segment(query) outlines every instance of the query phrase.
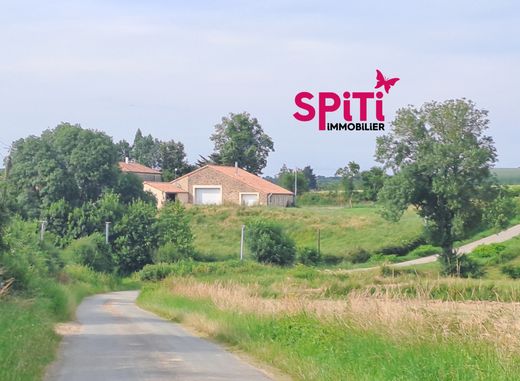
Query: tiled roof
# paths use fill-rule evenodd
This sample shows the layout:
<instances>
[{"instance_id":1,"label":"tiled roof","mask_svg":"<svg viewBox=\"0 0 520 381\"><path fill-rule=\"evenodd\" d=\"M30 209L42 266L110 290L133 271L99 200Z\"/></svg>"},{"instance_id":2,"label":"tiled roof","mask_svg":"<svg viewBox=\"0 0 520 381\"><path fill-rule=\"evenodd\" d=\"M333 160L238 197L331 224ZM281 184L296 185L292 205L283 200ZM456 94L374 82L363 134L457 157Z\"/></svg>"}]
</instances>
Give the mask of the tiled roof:
<instances>
[{"instance_id":1,"label":"tiled roof","mask_svg":"<svg viewBox=\"0 0 520 381\"><path fill-rule=\"evenodd\" d=\"M131 163L119 162L119 166L121 170L121 171L125 172L138 173L157 174L161 174L160 170L153 169L138 163Z\"/></svg>"},{"instance_id":2,"label":"tiled roof","mask_svg":"<svg viewBox=\"0 0 520 381\"><path fill-rule=\"evenodd\" d=\"M142 183L148 185L151 187L159 190L166 193L187 193L187 191L181 188L174 184L167 182L156 182L146 181Z\"/></svg>"},{"instance_id":3,"label":"tiled roof","mask_svg":"<svg viewBox=\"0 0 520 381\"><path fill-rule=\"evenodd\" d=\"M206 166L210 168L230 177L250 186L257 190L265 193L280 194L292 195L292 192L260 177L240 168L228 166L208 165Z\"/></svg>"}]
</instances>

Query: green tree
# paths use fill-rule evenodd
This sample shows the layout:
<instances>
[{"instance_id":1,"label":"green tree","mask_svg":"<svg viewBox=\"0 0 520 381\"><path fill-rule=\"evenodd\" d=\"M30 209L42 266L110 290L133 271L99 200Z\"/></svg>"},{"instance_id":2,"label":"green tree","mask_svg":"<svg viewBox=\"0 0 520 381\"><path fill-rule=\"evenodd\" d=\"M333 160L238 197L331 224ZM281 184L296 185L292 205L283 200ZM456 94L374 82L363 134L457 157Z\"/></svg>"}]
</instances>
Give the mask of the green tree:
<instances>
[{"instance_id":1,"label":"green tree","mask_svg":"<svg viewBox=\"0 0 520 381\"><path fill-rule=\"evenodd\" d=\"M247 228L248 236L247 243L253 255L257 261L264 263L270 263L280 265L289 265L293 263L296 255L296 251L294 242L283 230L281 226L270 221L258 219L248 223Z\"/></svg>"},{"instance_id":2,"label":"green tree","mask_svg":"<svg viewBox=\"0 0 520 381\"><path fill-rule=\"evenodd\" d=\"M493 198L496 192L489 169L496 160L496 153L492 138L484 134L488 126L487 111L477 109L472 101L460 99L446 101L441 103L433 102L424 104L421 108L406 107L399 110L393 123L393 132L377 139L376 159L394 171L394 175L386 181L379 195L385 217L397 221L410 204L416 208L420 216L424 218L427 231L433 241L443 249L441 259L446 273L455 273L457 266L453 245L454 241L463 237L465 232L480 219L483 209Z\"/></svg>"},{"instance_id":3,"label":"green tree","mask_svg":"<svg viewBox=\"0 0 520 381\"><path fill-rule=\"evenodd\" d=\"M159 143L158 164L162 171L163 181L170 181L179 176L181 176L189 172L193 169L188 163L186 159L186 154L184 150L184 145L180 142L176 142L173 140Z\"/></svg>"},{"instance_id":4,"label":"green tree","mask_svg":"<svg viewBox=\"0 0 520 381\"><path fill-rule=\"evenodd\" d=\"M150 134L146 136L143 135L140 129L138 129L134 138L134 141L131 150L131 158L137 162L146 166L153 168L157 168L159 165L158 161L159 159L159 148L160 142L156 139Z\"/></svg>"},{"instance_id":5,"label":"green tree","mask_svg":"<svg viewBox=\"0 0 520 381\"><path fill-rule=\"evenodd\" d=\"M113 187L117 180L117 150L110 137L103 133L96 131L83 129L78 125L72 125L68 123L62 123L54 129L44 131L40 137L31 136L25 139L20 139L14 143L11 158L12 166L7 182L7 192L10 198L15 202L17 210L22 213L25 217L36 218L40 217L40 210L62 199L73 207L77 207L88 201L97 199L105 188Z\"/></svg>"},{"instance_id":6,"label":"green tree","mask_svg":"<svg viewBox=\"0 0 520 381\"><path fill-rule=\"evenodd\" d=\"M116 237L114 244L114 262L120 273L127 274L140 270L143 266L152 262L152 254L157 245L156 220L156 210L155 206L139 200L129 205L127 211L118 223L114 227L114 233Z\"/></svg>"},{"instance_id":7,"label":"green tree","mask_svg":"<svg viewBox=\"0 0 520 381\"><path fill-rule=\"evenodd\" d=\"M276 183L282 187L293 192L295 191L295 174L293 170L291 170L284 164L277 175L275 179ZM297 193L301 194L308 191L309 189L308 181L305 175L302 171L296 171L296 177Z\"/></svg>"},{"instance_id":8,"label":"green tree","mask_svg":"<svg viewBox=\"0 0 520 381\"><path fill-rule=\"evenodd\" d=\"M317 180L312 168L308 165L304 167L302 171L307 182L309 190L316 190L317 188Z\"/></svg>"},{"instance_id":9,"label":"green tree","mask_svg":"<svg viewBox=\"0 0 520 381\"><path fill-rule=\"evenodd\" d=\"M335 176L340 176L342 179L342 183L344 190L344 196L347 201L351 209L353 207L352 202L353 196L355 189L355 181L359 175L360 167L356 162L350 161L344 168L340 168L336 171Z\"/></svg>"},{"instance_id":10,"label":"green tree","mask_svg":"<svg viewBox=\"0 0 520 381\"><path fill-rule=\"evenodd\" d=\"M230 113L229 117L223 117L221 123L215 126L215 132L210 138L214 143L214 152L210 158L214 163L231 166L237 162L240 167L254 174L260 174L267 163L267 158L270 152L274 151L274 146L272 140L264 131L256 118L251 118L250 113L245 112L238 114Z\"/></svg>"},{"instance_id":11,"label":"green tree","mask_svg":"<svg viewBox=\"0 0 520 381\"><path fill-rule=\"evenodd\" d=\"M363 189L363 194L365 199L371 201L377 201L378 193L382 188L386 179L388 176L381 167L372 167L371 169L366 171L362 171L360 175L361 177Z\"/></svg>"},{"instance_id":12,"label":"green tree","mask_svg":"<svg viewBox=\"0 0 520 381\"><path fill-rule=\"evenodd\" d=\"M118 160L124 162L126 159L131 157L131 152L132 148L130 144L125 140L124 139L115 144L118 154Z\"/></svg>"},{"instance_id":13,"label":"green tree","mask_svg":"<svg viewBox=\"0 0 520 381\"><path fill-rule=\"evenodd\" d=\"M158 241L161 246L167 246L167 250L157 252L163 254L156 258L156 262L172 262L180 259L192 257L194 252L193 243L194 237L191 230L190 223L190 219L183 205L178 202L168 202L162 207L159 214L157 223L158 231Z\"/></svg>"}]
</instances>

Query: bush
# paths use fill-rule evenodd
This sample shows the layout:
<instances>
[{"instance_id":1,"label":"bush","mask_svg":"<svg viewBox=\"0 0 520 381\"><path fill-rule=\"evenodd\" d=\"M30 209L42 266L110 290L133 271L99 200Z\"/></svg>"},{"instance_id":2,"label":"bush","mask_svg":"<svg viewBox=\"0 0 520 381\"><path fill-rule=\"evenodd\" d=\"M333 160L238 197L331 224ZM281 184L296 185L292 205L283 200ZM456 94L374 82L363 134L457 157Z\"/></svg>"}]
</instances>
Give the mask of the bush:
<instances>
[{"instance_id":1,"label":"bush","mask_svg":"<svg viewBox=\"0 0 520 381\"><path fill-rule=\"evenodd\" d=\"M95 233L90 236L81 238L75 241L64 251L67 258L72 259L73 262L90 267L91 268L96 271L103 272L112 272L113 268L113 261L110 246L105 243L105 239L103 235L99 233Z\"/></svg>"},{"instance_id":2,"label":"bush","mask_svg":"<svg viewBox=\"0 0 520 381\"><path fill-rule=\"evenodd\" d=\"M170 242L167 242L158 248L154 255L154 263L171 263L190 258L191 257L190 252L193 254L193 250L189 252Z\"/></svg>"},{"instance_id":3,"label":"bush","mask_svg":"<svg viewBox=\"0 0 520 381\"><path fill-rule=\"evenodd\" d=\"M474 278L479 278L481 277L486 273L482 265L467 255L464 255L459 257L458 258L459 273L461 277Z\"/></svg>"},{"instance_id":4,"label":"bush","mask_svg":"<svg viewBox=\"0 0 520 381\"><path fill-rule=\"evenodd\" d=\"M143 268L139 273L139 278L143 281L156 281L161 280L167 277L176 273L176 266L169 263L158 263L152 265L150 264L143 267Z\"/></svg>"},{"instance_id":5,"label":"bush","mask_svg":"<svg viewBox=\"0 0 520 381\"><path fill-rule=\"evenodd\" d=\"M410 256L423 257L424 257L436 254L440 254L442 251L442 249L438 247L431 245L421 245L414 249L409 253Z\"/></svg>"},{"instance_id":6,"label":"bush","mask_svg":"<svg viewBox=\"0 0 520 381\"><path fill-rule=\"evenodd\" d=\"M472 251L470 255L475 258L495 258L507 247L502 244L496 243L492 244L486 245L481 245L476 248Z\"/></svg>"},{"instance_id":7,"label":"bush","mask_svg":"<svg viewBox=\"0 0 520 381\"><path fill-rule=\"evenodd\" d=\"M355 264L360 263L365 263L371 258L371 254L367 251L366 250L361 248L358 248L346 254L346 260L350 262Z\"/></svg>"},{"instance_id":8,"label":"bush","mask_svg":"<svg viewBox=\"0 0 520 381\"><path fill-rule=\"evenodd\" d=\"M507 275L513 279L520 279L520 266L518 265L506 265L501 268L502 273L506 275Z\"/></svg>"},{"instance_id":9,"label":"bush","mask_svg":"<svg viewBox=\"0 0 520 381\"><path fill-rule=\"evenodd\" d=\"M298 250L298 259L300 263L307 265L318 265L322 260L321 254L316 249L308 247L305 247Z\"/></svg>"},{"instance_id":10,"label":"bush","mask_svg":"<svg viewBox=\"0 0 520 381\"><path fill-rule=\"evenodd\" d=\"M398 243L400 244L387 246L381 249L380 252L382 254L394 254L400 256L406 255L413 250L420 246L425 244L425 240L423 237L419 237L413 239L400 241L402 242Z\"/></svg>"},{"instance_id":11,"label":"bush","mask_svg":"<svg viewBox=\"0 0 520 381\"><path fill-rule=\"evenodd\" d=\"M141 201L136 201L131 204L122 218L115 226L114 232L117 237L114 243L115 251L114 256L115 264L121 274L129 274L143 268L143 266L152 262L152 255L157 246L157 242L156 221L155 217L157 212L155 206Z\"/></svg>"},{"instance_id":12,"label":"bush","mask_svg":"<svg viewBox=\"0 0 520 381\"><path fill-rule=\"evenodd\" d=\"M193 242L194 238L190 226L190 219L183 205L178 202L169 202L164 205L159 214L157 223L158 231L158 240L161 247L156 254L157 258L156 262L173 262L185 258L194 256Z\"/></svg>"},{"instance_id":13,"label":"bush","mask_svg":"<svg viewBox=\"0 0 520 381\"><path fill-rule=\"evenodd\" d=\"M295 244L283 231L281 226L269 221L258 219L251 222L247 225L248 238L247 243L253 255L258 262L275 264L280 265L289 265L293 263L295 258Z\"/></svg>"}]
</instances>

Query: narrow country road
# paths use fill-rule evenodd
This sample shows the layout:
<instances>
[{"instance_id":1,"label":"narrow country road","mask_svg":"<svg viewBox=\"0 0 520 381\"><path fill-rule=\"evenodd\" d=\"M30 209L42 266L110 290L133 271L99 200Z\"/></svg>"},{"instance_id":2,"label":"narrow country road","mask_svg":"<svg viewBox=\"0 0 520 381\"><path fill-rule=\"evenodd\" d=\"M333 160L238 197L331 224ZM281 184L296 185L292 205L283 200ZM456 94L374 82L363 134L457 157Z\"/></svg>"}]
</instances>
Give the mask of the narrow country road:
<instances>
[{"instance_id":1,"label":"narrow country road","mask_svg":"<svg viewBox=\"0 0 520 381\"><path fill-rule=\"evenodd\" d=\"M85 299L77 311L78 323L63 327L64 338L60 348L58 359L48 370L45 381L133 381L142 380L157 381L170 380L195 381L215 380L230 381L235 380L264 381L271 380L259 370L245 363L219 346L192 335L179 325L163 319L136 306L134 302L138 294L137 290L98 295Z\"/></svg>"}]
</instances>

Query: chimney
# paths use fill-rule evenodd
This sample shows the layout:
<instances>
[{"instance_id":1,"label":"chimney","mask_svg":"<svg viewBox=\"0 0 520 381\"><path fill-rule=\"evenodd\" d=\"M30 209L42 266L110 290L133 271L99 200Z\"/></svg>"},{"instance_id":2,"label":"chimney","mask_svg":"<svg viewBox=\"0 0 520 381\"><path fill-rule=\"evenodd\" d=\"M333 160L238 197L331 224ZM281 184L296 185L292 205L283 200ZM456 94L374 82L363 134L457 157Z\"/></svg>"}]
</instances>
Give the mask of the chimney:
<instances>
[{"instance_id":1,"label":"chimney","mask_svg":"<svg viewBox=\"0 0 520 381\"><path fill-rule=\"evenodd\" d=\"M129 162L129 157L125 157L125 163L128 164Z\"/></svg>"},{"instance_id":2,"label":"chimney","mask_svg":"<svg viewBox=\"0 0 520 381\"><path fill-rule=\"evenodd\" d=\"M238 163L239 162L235 161L235 173L238 177Z\"/></svg>"}]
</instances>

